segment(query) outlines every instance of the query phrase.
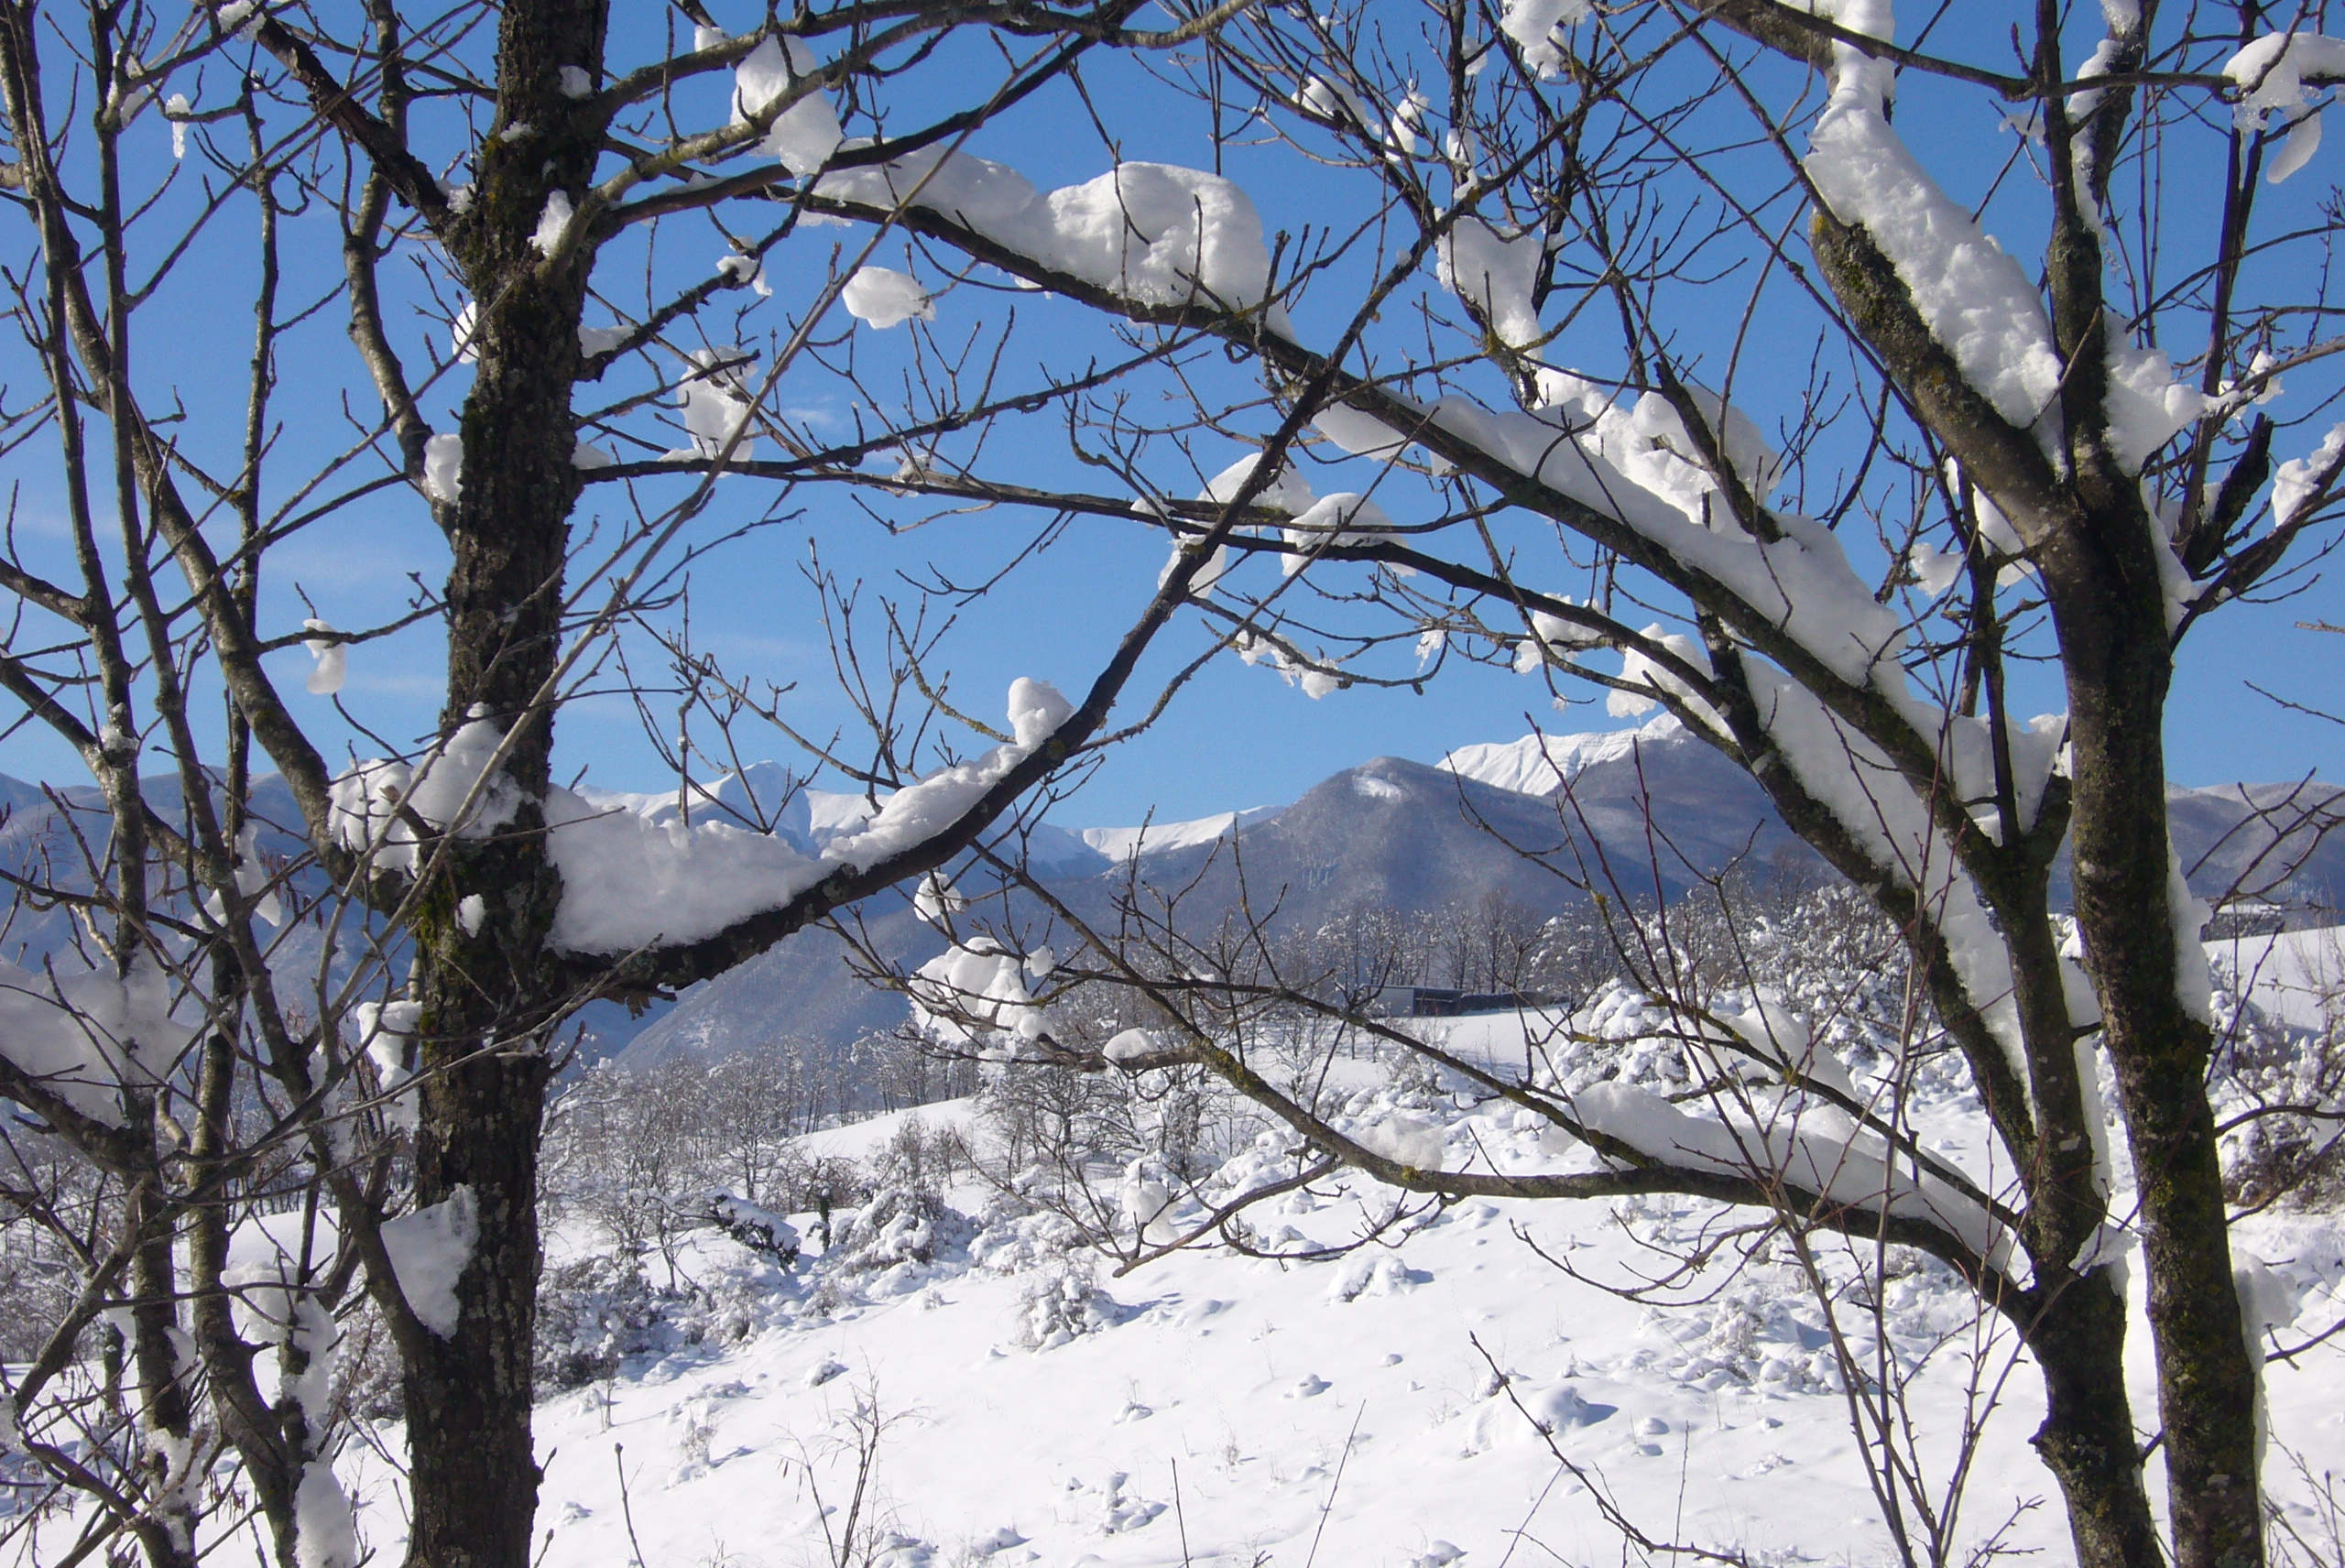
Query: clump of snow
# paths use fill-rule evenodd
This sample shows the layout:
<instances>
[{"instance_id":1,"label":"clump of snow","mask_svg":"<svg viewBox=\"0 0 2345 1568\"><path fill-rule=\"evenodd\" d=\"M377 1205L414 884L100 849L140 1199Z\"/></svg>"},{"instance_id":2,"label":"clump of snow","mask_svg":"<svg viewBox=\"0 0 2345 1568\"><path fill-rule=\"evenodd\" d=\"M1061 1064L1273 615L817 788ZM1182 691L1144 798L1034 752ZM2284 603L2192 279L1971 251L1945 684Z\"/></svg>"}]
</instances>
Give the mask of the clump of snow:
<instances>
[{"instance_id":1,"label":"clump of snow","mask_svg":"<svg viewBox=\"0 0 2345 1568\"><path fill-rule=\"evenodd\" d=\"M419 1322L443 1340L453 1335L462 1313L456 1288L478 1242L477 1202L469 1185L460 1185L443 1201L383 1224L380 1236L404 1298Z\"/></svg>"},{"instance_id":2,"label":"clump of snow","mask_svg":"<svg viewBox=\"0 0 2345 1568\"><path fill-rule=\"evenodd\" d=\"M428 496L445 506L456 506L461 496L464 448L461 435L453 432L441 432L429 437L425 445L422 484Z\"/></svg>"},{"instance_id":3,"label":"clump of snow","mask_svg":"<svg viewBox=\"0 0 2345 1568\"><path fill-rule=\"evenodd\" d=\"M835 868L787 841L721 821L656 822L626 809L599 807L570 789L550 790L546 810L550 855L564 883L552 941L565 952L624 953L653 941L682 942L701 940L753 913L781 905Z\"/></svg>"},{"instance_id":4,"label":"clump of snow","mask_svg":"<svg viewBox=\"0 0 2345 1568\"><path fill-rule=\"evenodd\" d=\"M1107 1060L1119 1064L1141 1060L1159 1053L1166 1049L1165 1038L1158 1031L1143 1028L1134 1028L1123 1030L1111 1038L1100 1050Z\"/></svg>"},{"instance_id":5,"label":"clump of snow","mask_svg":"<svg viewBox=\"0 0 2345 1568\"><path fill-rule=\"evenodd\" d=\"M942 872L933 871L922 879L913 901L914 912L922 921L942 930L947 928L951 916L967 909L967 898L953 887Z\"/></svg>"},{"instance_id":6,"label":"clump of snow","mask_svg":"<svg viewBox=\"0 0 2345 1568\"><path fill-rule=\"evenodd\" d=\"M377 870L413 871L417 866L419 846L411 828L399 817L402 808L414 811L427 825L476 840L510 822L520 803L519 790L501 771L483 787L482 780L504 736L491 722L475 716L414 766L379 758L362 762L335 779L331 789L332 825L338 843L354 851L372 851ZM482 787L469 810L464 806L478 786Z\"/></svg>"},{"instance_id":7,"label":"clump of snow","mask_svg":"<svg viewBox=\"0 0 2345 1568\"><path fill-rule=\"evenodd\" d=\"M1565 57L1558 32L1587 18L1593 9L1589 0L1506 0L1500 23L1502 29L1522 49L1525 63L1544 79L1559 72Z\"/></svg>"},{"instance_id":8,"label":"clump of snow","mask_svg":"<svg viewBox=\"0 0 2345 1568\"><path fill-rule=\"evenodd\" d=\"M1313 427L1324 437L1347 454L1383 461L1397 457L1407 444L1407 440L1377 418L1341 403L1328 403L1313 415Z\"/></svg>"},{"instance_id":9,"label":"clump of snow","mask_svg":"<svg viewBox=\"0 0 2345 1568\"><path fill-rule=\"evenodd\" d=\"M559 71L559 87L563 95L574 100L582 100L591 95L594 90L593 77L583 68L573 65L563 65Z\"/></svg>"},{"instance_id":10,"label":"clump of snow","mask_svg":"<svg viewBox=\"0 0 2345 1568\"><path fill-rule=\"evenodd\" d=\"M316 1454L305 1462L295 1497L297 1568L352 1568L361 1561L353 1501L336 1478L331 1454Z\"/></svg>"},{"instance_id":11,"label":"clump of snow","mask_svg":"<svg viewBox=\"0 0 2345 1568\"><path fill-rule=\"evenodd\" d=\"M845 283L840 297L851 315L877 329L888 329L913 318L933 321L936 314L933 299L910 274L866 264Z\"/></svg>"},{"instance_id":12,"label":"clump of snow","mask_svg":"<svg viewBox=\"0 0 2345 1568\"><path fill-rule=\"evenodd\" d=\"M893 792L870 815L863 802L835 824L815 854L803 837L763 833L724 821L685 821L672 814L651 815L557 787L546 802L550 854L563 880L564 893L551 935L556 947L575 953L624 953L654 942L682 943L703 940L751 915L779 907L843 867L865 868L919 844L952 825L1015 767L1042 746L1073 713L1073 704L1047 682L1021 677L1010 686L1007 714L1014 740ZM353 823L360 821L360 803L400 781L375 763L376 774L347 776L336 785L337 804L348 793Z\"/></svg>"},{"instance_id":13,"label":"clump of snow","mask_svg":"<svg viewBox=\"0 0 2345 1568\"><path fill-rule=\"evenodd\" d=\"M743 372L756 358L748 350L710 348L688 352L689 369L676 390L677 402L692 445L691 454L704 458L717 457L739 435L732 454L744 460L754 456L757 445L755 435L743 433L755 413L755 403L743 381Z\"/></svg>"},{"instance_id":14,"label":"clump of snow","mask_svg":"<svg viewBox=\"0 0 2345 1568\"><path fill-rule=\"evenodd\" d=\"M1074 706L1050 683L1021 677L1013 681L1009 690L1008 715L1012 728L1015 745L1030 752L1041 746L1073 715Z\"/></svg>"},{"instance_id":15,"label":"clump of snow","mask_svg":"<svg viewBox=\"0 0 2345 1568\"><path fill-rule=\"evenodd\" d=\"M271 873L260 858L257 847L258 823L248 822L239 832L234 848L233 872L239 894L248 898L256 898L252 912L272 927L282 923L282 910L279 899L271 887ZM215 922L224 922L227 917L224 900L217 891L206 895L202 907Z\"/></svg>"},{"instance_id":16,"label":"clump of snow","mask_svg":"<svg viewBox=\"0 0 2345 1568\"><path fill-rule=\"evenodd\" d=\"M1376 501L1356 493L1341 492L1321 498L1303 510L1282 532L1290 550L1282 555L1282 570L1290 576L1302 570L1318 550L1371 543L1379 534L1389 534L1395 528L1392 520Z\"/></svg>"},{"instance_id":17,"label":"clump of snow","mask_svg":"<svg viewBox=\"0 0 2345 1568\"><path fill-rule=\"evenodd\" d=\"M565 192L558 189L549 192L538 224L531 237L531 244L543 256L551 257L559 251L566 238L574 217L574 209L571 197Z\"/></svg>"},{"instance_id":18,"label":"clump of snow","mask_svg":"<svg viewBox=\"0 0 2345 1568\"><path fill-rule=\"evenodd\" d=\"M1237 185L1217 176L1157 163L1130 162L1084 184L1042 193L1013 169L969 155L932 147L882 167L835 171L823 177L819 190L826 197L891 210L907 200L965 223L987 238L1048 268L1146 304L1178 305L1203 298L1234 309L1261 304L1270 289L1270 259L1254 204Z\"/></svg>"},{"instance_id":19,"label":"clump of snow","mask_svg":"<svg viewBox=\"0 0 2345 1568\"><path fill-rule=\"evenodd\" d=\"M414 1038L420 1020L421 1003L406 998L383 1002L368 1002L354 1005L351 1015L358 1043L373 1063L386 1105L383 1113L386 1122L394 1128L412 1129L416 1124L417 1105L413 1082L417 1069Z\"/></svg>"},{"instance_id":20,"label":"clump of snow","mask_svg":"<svg viewBox=\"0 0 2345 1568\"><path fill-rule=\"evenodd\" d=\"M2308 456L2281 463L2274 477L2270 504L2274 528L2283 528L2295 521L2345 452L2345 421L2332 426L2318 447Z\"/></svg>"},{"instance_id":21,"label":"clump of snow","mask_svg":"<svg viewBox=\"0 0 2345 1568\"><path fill-rule=\"evenodd\" d=\"M714 268L720 275L747 287L762 298L770 298L773 290L761 260L755 256L735 254L728 254L719 257Z\"/></svg>"},{"instance_id":22,"label":"clump of snow","mask_svg":"<svg viewBox=\"0 0 2345 1568\"><path fill-rule=\"evenodd\" d=\"M733 123L743 125L770 110L795 82L817 71L818 61L801 39L769 35L736 66ZM801 178L816 173L840 145L844 136L834 109L824 93L810 92L775 117L758 148Z\"/></svg>"},{"instance_id":23,"label":"clump of snow","mask_svg":"<svg viewBox=\"0 0 2345 1568\"><path fill-rule=\"evenodd\" d=\"M1543 240L1534 232L1508 240L1477 215L1461 215L1437 243L1438 273L1443 286L1477 309L1503 344L1522 350L1538 343L1543 334L1532 299L1544 257ZM1530 6L1552 5L1555 0L1529 0Z\"/></svg>"},{"instance_id":24,"label":"clump of snow","mask_svg":"<svg viewBox=\"0 0 2345 1568\"><path fill-rule=\"evenodd\" d=\"M952 947L922 965L907 984L915 1026L942 1040L956 1043L984 1045L990 1054L1015 1054L1017 1041L1036 1040L1049 1029L1047 1012L1034 1002L1020 959L987 937ZM997 1036L1004 1038L999 1043L986 1043Z\"/></svg>"},{"instance_id":25,"label":"clump of snow","mask_svg":"<svg viewBox=\"0 0 2345 1568\"><path fill-rule=\"evenodd\" d=\"M2263 131L2273 114L2280 114L2292 126L2289 137L2266 173L2270 183L2281 182L2307 163L2321 142L2321 118L2312 104L2307 77L2322 86L2345 79L2345 41L2307 30L2264 35L2239 49L2224 64L2221 73L2242 89L2235 117L2242 130Z\"/></svg>"},{"instance_id":26,"label":"clump of snow","mask_svg":"<svg viewBox=\"0 0 2345 1568\"><path fill-rule=\"evenodd\" d=\"M346 647L333 637L311 637L304 639L303 646L312 656L315 662L304 683L311 694L333 695L341 690L346 679ZM304 630L330 634L333 628L325 621L312 617L304 620Z\"/></svg>"},{"instance_id":27,"label":"clump of snow","mask_svg":"<svg viewBox=\"0 0 2345 1568\"><path fill-rule=\"evenodd\" d=\"M1603 634L1544 610L1533 610L1527 616L1532 634L1519 644L1513 668L1518 674L1531 673L1543 667L1550 659L1574 650L1602 646ZM1568 605L1577 604L1567 595L1559 595L1561 602Z\"/></svg>"}]
</instances>

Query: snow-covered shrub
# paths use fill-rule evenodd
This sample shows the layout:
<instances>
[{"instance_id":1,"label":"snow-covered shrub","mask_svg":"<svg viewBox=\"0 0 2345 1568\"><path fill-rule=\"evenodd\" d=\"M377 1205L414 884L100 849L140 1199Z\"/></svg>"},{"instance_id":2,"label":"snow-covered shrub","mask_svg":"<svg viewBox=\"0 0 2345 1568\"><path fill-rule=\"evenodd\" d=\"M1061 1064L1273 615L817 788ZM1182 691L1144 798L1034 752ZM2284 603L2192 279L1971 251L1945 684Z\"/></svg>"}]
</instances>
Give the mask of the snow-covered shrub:
<instances>
[{"instance_id":1,"label":"snow-covered shrub","mask_svg":"<svg viewBox=\"0 0 2345 1568\"><path fill-rule=\"evenodd\" d=\"M874 1273L905 1264L928 1264L966 1245L976 1230L969 1218L932 1193L900 1188L880 1191L862 1208L836 1219L832 1247L824 1256L826 1271L848 1274Z\"/></svg>"},{"instance_id":2,"label":"snow-covered shrub","mask_svg":"<svg viewBox=\"0 0 2345 1568\"><path fill-rule=\"evenodd\" d=\"M1021 1347L1037 1351L1053 1348L1077 1337L1121 1323L1127 1314L1121 1305L1097 1286L1088 1263L1070 1260L1038 1270L1029 1278L1021 1291L1013 1338Z\"/></svg>"},{"instance_id":3,"label":"snow-covered shrub","mask_svg":"<svg viewBox=\"0 0 2345 1568\"><path fill-rule=\"evenodd\" d=\"M2225 1181L2232 1203L2259 1207L2280 1202L2300 1209L2325 1209L2345 1203L2345 1140L2333 1116L2307 1116L2292 1107L2334 1106L2345 1100L2345 1025L2334 1021L2321 1029L2295 1028L2219 985L2213 998L2220 1046L2210 1076L2210 1089L2220 1119L2234 1125L2221 1138Z\"/></svg>"},{"instance_id":4,"label":"snow-covered shrub","mask_svg":"<svg viewBox=\"0 0 2345 1568\"><path fill-rule=\"evenodd\" d=\"M662 1301L634 1260L607 1256L594 1256L546 1269L539 1288L533 1368L540 1391L564 1391L614 1375L622 1358L651 1347Z\"/></svg>"},{"instance_id":5,"label":"snow-covered shrub","mask_svg":"<svg viewBox=\"0 0 2345 1568\"><path fill-rule=\"evenodd\" d=\"M948 1124L932 1129L917 1114L907 1116L892 1138L874 1155L869 1167L869 1181L876 1188L939 1193L951 1185L972 1162L971 1153L958 1128Z\"/></svg>"}]
</instances>

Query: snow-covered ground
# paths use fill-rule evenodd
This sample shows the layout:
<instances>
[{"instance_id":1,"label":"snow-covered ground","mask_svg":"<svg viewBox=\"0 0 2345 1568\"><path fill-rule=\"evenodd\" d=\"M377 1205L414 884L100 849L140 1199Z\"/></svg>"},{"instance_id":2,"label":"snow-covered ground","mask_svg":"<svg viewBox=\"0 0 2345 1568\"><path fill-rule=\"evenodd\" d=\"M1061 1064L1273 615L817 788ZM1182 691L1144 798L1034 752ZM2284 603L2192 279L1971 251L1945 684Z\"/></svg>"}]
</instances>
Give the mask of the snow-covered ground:
<instances>
[{"instance_id":1,"label":"snow-covered ground","mask_svg":"<svg viewBox=\"0 0 2345 1568\"><path fill-rule=\"evenodd\" d=\"M1576 1204L1472 1201L1413 1226L1402 1243L1307 1264L1194 1251L1115 1278L972 1181L943 1194L972 1225L935 1224L933 1259L846 1271L850 1240L782 1275L726 1241L696 1243L681 1265L707 1293L706 1337L629 1360L616 1378L551 1397L540 1410L545 1567L777 1568L831 1561L823 1529L843 1530L856 1486L857 1419L883 1423L864 1507L894 1568L952 1564L1487 1565L1616 1561L1623 1549L1595 1493L1650 1539L1741 1549L1758 1562L1886 1563L1895 1555L1863 1470L1823 1321L1788 1251L1699 1277L1666 1310L1639 1306L1586 1281L1630 1284L1718 1225L1720 1210L1685 1199ZM1966 1400L1994 1405L1954 1534L1973 1546L2009 1524L2005 1543L2067 1558L2062 1509L2026 1441L2039 1416L2034 1373L1943 1269L1908 1263L1882 1295L1889 1346L1908 1368L1930 1486L1944 1488ZM2307 1497L2288 1454L2319 1471L2345 1449L2345 1345L2335 1340L2267 1374L2274 1443L2266 1480L2299 1518ZM1442 1133L1445 1162L1550 1170L1570 1155L1510 1107L1470 1113L1420 1085L1377 1088L1364 1065L1353 1111ZM2264 1214L2239 1233L2293 1290L2292 1345L2345 1312L2345 1219ZM1391 1203L1391 1191L1349 1179L1277 1201L1257 1221L1266 1242L1347 1239ZM387 1552L402 1530L396 1475L376 1451L345 1455L365 1538ZM1930 1102L1918 1128L1947 1157L1979 1171L1985 1145L1969 1096L1950 1090ZM971 1126L972 1107L958 1102L818 1136L812 1152L868 1159L909 1119ZM1492 1057L1518 1049L1511 1018L1454 1025L1452 1042ZM2154 1411L2144 1333L2132 1339L2137 1419Z\"/></svg>"}]
</instances>

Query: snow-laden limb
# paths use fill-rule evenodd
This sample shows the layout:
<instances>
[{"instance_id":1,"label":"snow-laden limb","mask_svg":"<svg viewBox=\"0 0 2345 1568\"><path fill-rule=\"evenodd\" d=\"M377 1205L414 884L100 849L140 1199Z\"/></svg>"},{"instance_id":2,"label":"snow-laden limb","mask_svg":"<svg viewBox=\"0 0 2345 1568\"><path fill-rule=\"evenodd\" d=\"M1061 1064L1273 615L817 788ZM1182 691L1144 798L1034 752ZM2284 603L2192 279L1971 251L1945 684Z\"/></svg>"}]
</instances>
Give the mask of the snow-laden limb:
<instances>
[{"instance_id":1,"label":"snow-laden limb","mask_svg":"<svg viewBox=\"0 0 2345 1568\"><path fill-rule=\"evenodd\" d=\"M443 1201L383 1224L379 1235L402 1295L419 1323L443 1340L453 1336L462 1312L456 1288L471 1260L480 1234L477 1206L471 1186L460 1185Z\"/></svg>"},{"instance_id":2,"label":"snow-laden limb","mask_svg":"<svg viewBox=\"0 0 2345 1568\"><path fill-rule=\"evenodd\" d=\"M774 116L758 150L779 160L791 174L804 178L818 171L840 145L844 136L834 108L823 93L811 92ZM769 111L795 82L813 73L819 66L810 49L799 38L769 35L736 66L733 123L741 126Z\"/></svg>"},{"instance_id":3,"label":"snow-laden limb","mask_svg":"<svg viewBox=\"0 0 2345 1568\"><path fill-rule=\"evenodd\" d=\"M38 1088L91 1121L115 1127L125 1126L120 1088L158 1083L196 1032L194 1027L174 1019L170 977L143 951L123 978L97 968L50 975L0 959L0 1057Z\"/></svg>"},{"instance_id":4,"label":"snow-laden limb","mask_svg":"<svg viewBox=\"0 0 2345 1568\"><path fill-rule=\"evenodd\" d=\"M1791 1115L1722 1122L1693 1116L1650 1091L1613 1082L1583 1086L1570 1097L1571 1111L1585 1129L1670 1166L1785 1184L1827 1203L1936 1225L1996 1269L2008 1269L2017 1254L2012 1235L1969 1197L1930 1177L1916 1180L1887 1157L1887 1149L1869 1136L1848 1137L1836 1130L1816 1135Z\"/></svg>"},{"instance_id":5,"label":"snow-laden limb","mask_svg":"<svg viewBox=\"0 0 2345 1568\"><path fill-rule=\"evenodd\" d=\"M823 198L889 212L905 203L936 212L1050 271L1074 278L1144 305L1216 304L1233 310L1260 306L1270 294L1270 259L1254 204L1238 186L1216 175L1158 163L1129 162L1090 181L1042 193L1013 169L964 153L931 147L885 165L833 171L816 188ZM1284 332L1284 311L1273 305L1269 325Z\"/></svg>"},{"instance_id":6,"label":"snow-laden limb","mask_svg":"<svg viewBox=\"0 0 2345 1568\"><path fill-rule=\"evenodd\" d=\"M1831 713L1813 692L1761 665L1746 666L1760 721L1804 792L1824 808L1881 877L1914 894L1920 915L1938 931L1947 961L1985 1028L2002 1050L2019 1083L2031 1081L2009 953L1931 806L1875 745ZM2053 723L2009 731L2023 825L2032 823L2057 755L2059 730ZM1947 728L1950 768L1943 788L1966 801L1981 799L1963 785L1992 782L1991 739L1982 721L1954 720Z\"/></svg>"},{"instance_id":7,"label":"snow-laden limb","mask_svg":"<svg viewBox=\"0 0 2345 1568\"><path fill-rule=\"evenodd\" d=\"M2014 429L2034 430L2048 452L2057 442L2056 402L2064 376L2047 311L2028 274L1933 180L1885 117L1891 79L1886 62L1870 60L1848 45L1835 45L1838 61L1832 101L1815 126L1804 168L1835 220L1863 230L1891 264L1931 335L1952 355L1966 380ZM2136 347L2113 321L2107 334L2110 375L2105 407L2111 448L2127 472L2137 474L2148 456L2201 411L2205 401L2194 389L2176 381L2163 354ZM1881 29L1846 25L1886 38L1886 5L1881 5Z\"/></svg>"},{"instance_id":8,"label":"snow-laden limb","mask_svg":"<svg viewBox=\"0 0 2345 1568\"><path fill-rule=\"evenodd\" d=\"M658 944L685 944L707 939L752 916L780 908L839 871L863 871L948 829L1017 767L1043 747L1074 711L1071 702L1047 683L1021 677L1011 685L1007 713L1014 739L967 762L942 769L886 797L876 814L831 837L814 855L783 839L718 821L686 823L596 805L567 789L551 790L546 808L550 855L565 887L551 935L557 949L574 953L622 953Z\"/></svg>"}]
</instances>

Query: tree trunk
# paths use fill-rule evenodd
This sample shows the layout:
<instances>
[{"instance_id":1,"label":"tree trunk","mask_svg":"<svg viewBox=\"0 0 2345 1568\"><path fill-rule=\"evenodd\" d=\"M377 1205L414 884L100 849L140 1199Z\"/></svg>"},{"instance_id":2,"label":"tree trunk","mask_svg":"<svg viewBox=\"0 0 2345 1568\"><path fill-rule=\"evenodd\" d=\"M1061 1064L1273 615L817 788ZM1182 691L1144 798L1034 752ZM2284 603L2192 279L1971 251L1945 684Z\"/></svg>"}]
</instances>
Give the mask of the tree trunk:
<instances>
[{"instance_id":1,"label":"tree trunk","mask_svg":"<svg viewBox=\"0 0 2345 1568\"><path fill-rule=\"evenodd\" d=\"M2047 1414L2031 1441L2062 1488L2078 1568L2161 1568L2165 1558L2143 1480L2142 1465L2123 1379L2122 1355L2126 1323L2124 1301L2103 1269L2049 1290L2024 1328L2024 1338L2038 1365L2047 1398Z\"/></svg>"},{"instance_id":2,"label":"tree trunk","mask_svg":"<svg viewBox=\"0 0 2345 1568\"><path fill-rule=\"evenodd\" d=\"M2114 1066L2135 1171L2144 1234L2147 1307L2154 1342L2176 1563L2179 1568L2253 1568L2263 1561L2256 1436L2257 1372L2243 1336L2228 1244L2227 1214L2212 1111L2202 1087L2212 1045L2211 1028L2178 997L2162 727L2172 664L2155 560L2139 504L2094 507L2082 527L2058 530L2043 561L2067 671L2073 756L2075 907Z\"/></svg>"},{"instance_id":3,"label":"tree trunk","mask_svg":"<svg viewBox=\"0 0 2345 1568\"><path fill-rule=\"evenodd\" d=\"M406 1365L413 1517L409 1568L527 1568L539 1476L531 1446L533 1300L540 1264L536 1213L538 1142L550 1066L544 1034L557 1004L548 946L561 887L545 846L541 806L549 783L553 714L535 705L556 664L569 516L579 491L570 394L580 359L577 333L592 247L558 269L531 244L551 191L583 194L600 147L599 110L560 92L563 66L599 71L607 16L603 0L517 0L502 11L498 59L499 130L525 125L523 135L485 137L479 153L475 201L453 247L478 304L476 376L460 426L466 457L459 502L445 509L453 559L447 588L449 662L443 735L476 718L512 736L502 771L525 804L491 836L453 843L444 875L420 893L416 931L424 1070L417 1152L417 1203L428 1206L467 1189L478 1220L477 1244L457 1286L462 1316L453 1336L431 1335ZM454 913L466 895L483 898L485 915L467 932Z\"/></svg>"},{"instance_id":4,"label":"tree trunk","mask_svg":"<svg viewBox=\"0 0 2345 1568\"><path fill-rule=\"evenodd\" d=\"M160 1212L166 1202L147 1178L133 1191L122 1221L128 1233L143 1236L131 1261L130 1350L136 1418L138 1423L137 1475L148 1513L136 1531L151 1568L194 1568L195 1498L202 1480L190 1472L198 1461L193 1447L191 1402L179 1355L180 1330L172 1235ZM152 1110L146 1112L151 1135Z\"/></svg>"}]
</instances>

